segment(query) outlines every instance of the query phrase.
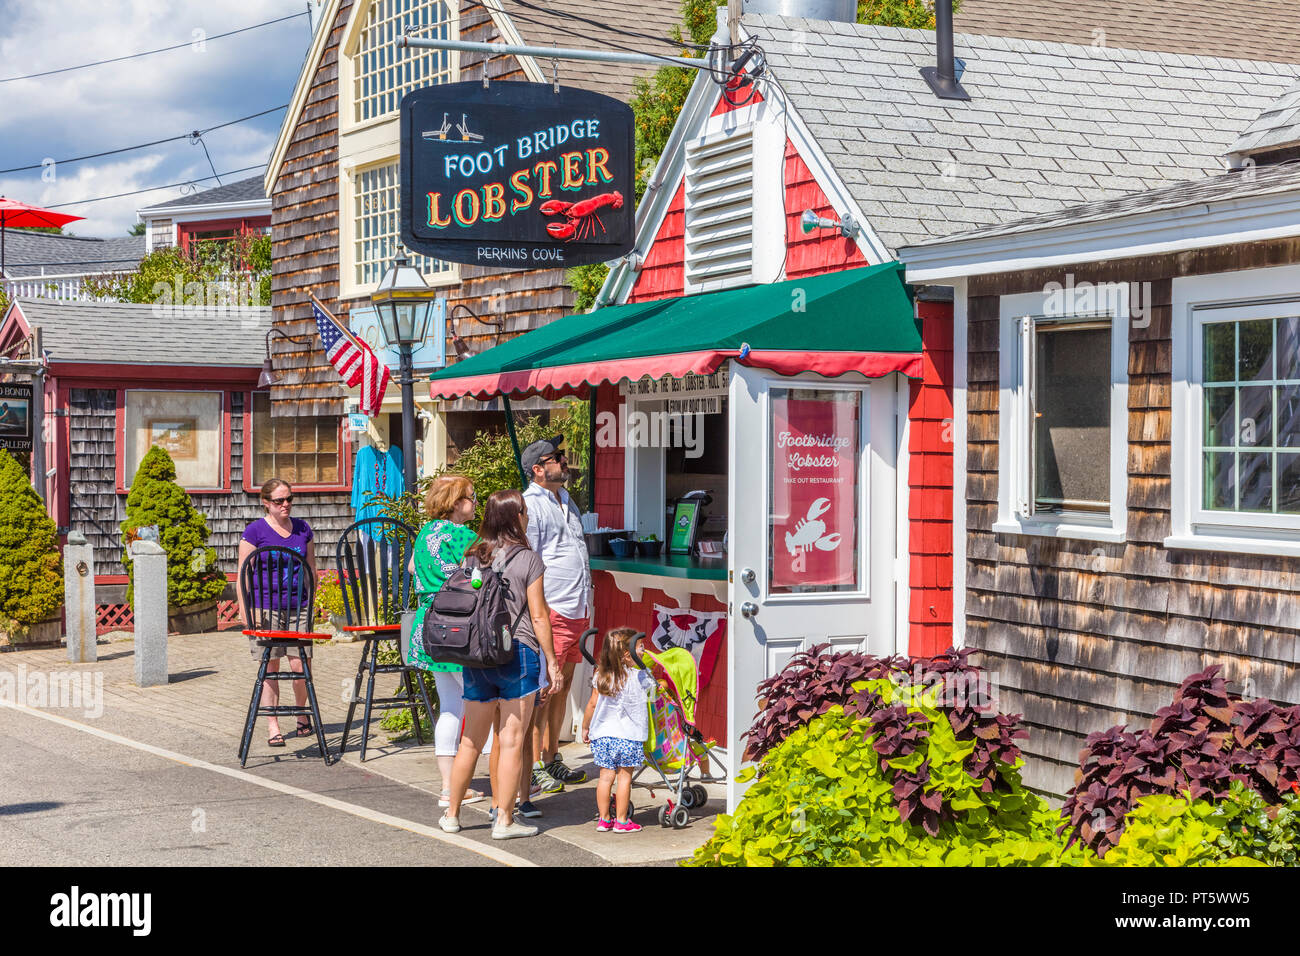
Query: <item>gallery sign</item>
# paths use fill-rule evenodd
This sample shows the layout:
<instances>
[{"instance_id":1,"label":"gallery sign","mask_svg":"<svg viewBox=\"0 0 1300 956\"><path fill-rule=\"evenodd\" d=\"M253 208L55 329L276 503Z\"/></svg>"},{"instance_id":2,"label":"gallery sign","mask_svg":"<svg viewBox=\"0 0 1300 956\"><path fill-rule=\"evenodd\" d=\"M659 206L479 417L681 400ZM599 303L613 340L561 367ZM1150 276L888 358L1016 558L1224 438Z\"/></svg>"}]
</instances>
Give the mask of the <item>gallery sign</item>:
<instances>
[{"instance_id":1,"label":"gallery sign","mask_svg":"<svg viewBox=\"0 0 1300 956\"><path fill-rule=\"evenodd\" d=\"M12 451L32 451L33 431L32 408L34 391L31 383L0 384L0 447Z\"/></svg>"},{"instance_id":2,"label":"gallery sign","mask_svg":"<svg viewBox=\"0 0 1300 956\"><path fill-rule=\"evenodd\" d=\"M439 259L483 266L525 269L572 266L612 260L630 251L634 242L633 115L630 107L610 97L570 87L514 82L465 82L424 88L404 95L401 105L401 240L408 248Z\"/></svg>"}]
</instances>

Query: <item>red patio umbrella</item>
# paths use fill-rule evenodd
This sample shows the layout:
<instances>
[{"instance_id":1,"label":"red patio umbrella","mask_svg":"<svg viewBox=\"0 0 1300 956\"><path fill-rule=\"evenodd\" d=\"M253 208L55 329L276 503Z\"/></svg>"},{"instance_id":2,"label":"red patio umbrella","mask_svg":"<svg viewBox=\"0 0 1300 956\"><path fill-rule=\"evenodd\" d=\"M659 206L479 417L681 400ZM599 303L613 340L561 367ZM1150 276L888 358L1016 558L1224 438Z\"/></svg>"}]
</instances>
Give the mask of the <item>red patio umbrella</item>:
<instances>
[{"instance_id":1,"label":"red patio umbrella","mask_svg":"<svg viewBox=\"0 0 1300 956\"><path fill-rule=\"evenodd\" d=\"M80 220L84 218L28 204L0 196L0 278L4 271L4 239L6 227L60 227L68 222Z\"/></svg>"}]
</instances>

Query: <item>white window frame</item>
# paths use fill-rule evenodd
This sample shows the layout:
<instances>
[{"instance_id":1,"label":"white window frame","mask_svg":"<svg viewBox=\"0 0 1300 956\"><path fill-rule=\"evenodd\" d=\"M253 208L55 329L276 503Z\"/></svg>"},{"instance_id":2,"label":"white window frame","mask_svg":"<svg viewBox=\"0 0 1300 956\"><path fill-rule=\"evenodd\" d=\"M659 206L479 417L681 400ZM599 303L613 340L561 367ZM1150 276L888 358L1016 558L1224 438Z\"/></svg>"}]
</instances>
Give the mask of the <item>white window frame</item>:
<instances>
[{"instance_id":1,"label":"white window frame","mask_svg":"<svg viewBox=\"0 0 1300 956\"><path fill-rule=\"evenodd\" d=\"M1126 540L1127 520L1128 358L1129 288L1125 283L1121 291L1088 296L1075 293L1074 299L1088 309L1061 308L1061 294L1048 291L1000 296L999 448L998 515L992 530L1002 534L1023 534L1121 543ZM1111 321L1110 454L1110 506L1108 512L1051 514L1031 513L1026 504L1033 500L1027 371L1029 367L1027 345L1030 341L1025 322L1098 319Z\"/></svg>"},{"instance_id":2,"label":"white window frame","mask_svg":"<svg viewBox=\"0 0 1300 956\"><path fill-rule=\"evenodd\" d=\"M356 185L358 178L365 173L388 166L395 166L399 161L399 155L395 155L359 163L355 166L342 169L340 175L340 226L339 267L340 299L368 298L378 285L379 279L369 283L357 283L356 276L355 242L357 235L356 198L357 194ZM430 287L456 286L460 281L459 267L454 263L448 263L445 271L422 274ZM396 242L399 249L406 250L401 241L399 224ZM395 191L400 203L400 182ZM408 255L425 255L407 250Z\"/></svg>"},{"instance_id":3,"label":"white window frame","mask_svg":"<svg viewBox=\"0 0 1300 956\"><path fill-rule=\"evenodd\" d=\"M1300 265L1177 278L1173 280L1171 424L1171 535L1164 540L1165 547L1172 548L1292 556L1300 556L1300 516L1208 510L1203 508L1202 438L1204 433L1203 392L1203 328L1207 323L1300 315Z\"/></svg>"},{"instance_id":4,"label":"white window frame","mask_svg":"<svg viewBox=\"0 0 1300 956\"><path fill-rule=\"evenodd\" d=\"M338 83L339 101L338 116L340 133L346 133L392 122L398 115L397 109L363 119L357 119L359 99L355 94L357 73L355 59L358 55L362 37L367 25L370 10L375 4L392 0L371 0L356 4L351 14L338 59ZM446 0L448 15L448 39L459 40L459 3L454 0ZM440 51L411 49L394 51L395 63L391 69L395 69L408 57L438 57ZM460 56L459 51L448 51L448 83L459 80ZM403 6L409 5L403 0Z\"/></svg>"}]
</instances>

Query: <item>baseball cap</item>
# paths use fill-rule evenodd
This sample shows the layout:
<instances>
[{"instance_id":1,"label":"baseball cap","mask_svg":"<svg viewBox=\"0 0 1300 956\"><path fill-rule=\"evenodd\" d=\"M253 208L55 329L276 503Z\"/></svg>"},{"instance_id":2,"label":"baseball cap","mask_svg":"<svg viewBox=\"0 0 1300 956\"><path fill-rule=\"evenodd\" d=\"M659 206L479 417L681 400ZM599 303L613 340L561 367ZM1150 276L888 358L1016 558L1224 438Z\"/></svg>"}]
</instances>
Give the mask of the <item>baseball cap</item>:
<instances>
[{"instance_id":1,"label":"baseball cap","mask_svg":"<svg viewBox=\"0 0 1300 956\"><path fill-rule=\"evenodd\" d=\"M541 459L554 454L558 452L563 441L563 435L557 435L552 438L535 441L526 447L521 454L521 464L526 475L532 477L532 469Z\"/></svg>"}]
</instances>

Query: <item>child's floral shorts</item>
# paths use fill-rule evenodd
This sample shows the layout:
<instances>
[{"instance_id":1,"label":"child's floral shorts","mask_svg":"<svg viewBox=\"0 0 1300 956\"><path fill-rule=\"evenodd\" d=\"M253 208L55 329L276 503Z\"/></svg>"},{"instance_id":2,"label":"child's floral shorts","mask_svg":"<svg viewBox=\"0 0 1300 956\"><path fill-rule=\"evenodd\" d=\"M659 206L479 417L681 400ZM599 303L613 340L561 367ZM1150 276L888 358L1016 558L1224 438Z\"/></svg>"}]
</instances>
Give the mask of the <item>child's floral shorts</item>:
<instances>
[{"instance_id":1,"label":"child's floral shorts","mask_svg":"<svg viewBox=\"0 0 1300 956\"><path fill-rule=\"evenodd\" d=\"M611 737L592 738L591 743L594 759L597 766L605 769L638 768L644 763L644 742Z\"/></svg>"}]
</instances>

